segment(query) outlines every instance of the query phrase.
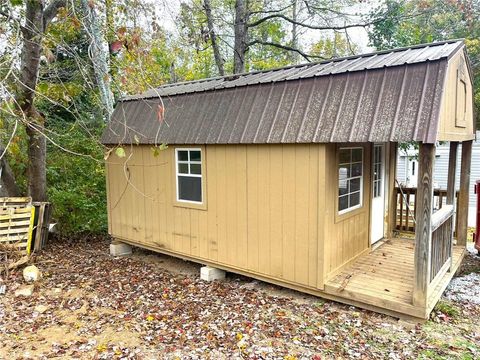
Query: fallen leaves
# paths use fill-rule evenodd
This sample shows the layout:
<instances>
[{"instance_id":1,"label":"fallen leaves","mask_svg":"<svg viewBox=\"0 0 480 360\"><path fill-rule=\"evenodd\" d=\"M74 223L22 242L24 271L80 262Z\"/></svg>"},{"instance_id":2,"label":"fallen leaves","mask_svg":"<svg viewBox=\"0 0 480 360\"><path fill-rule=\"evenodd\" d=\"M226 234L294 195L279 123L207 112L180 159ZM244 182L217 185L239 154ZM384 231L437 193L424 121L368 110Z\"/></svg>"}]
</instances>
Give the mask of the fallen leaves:
<instances>
[{"instance_id":1,"label":"fallen leaves","mask_svg":"<svg viewBox=\"0 0 480 360\"><path fill-rule=\"evenodd\" d=\"M463 353L475 358L479 353L480 331L478 321L480 313L474 306L461 315L462 322L445 321L445 314L436 312L426 332L421 325L407 330L392 318L308 296L285 293L277 287L242 277L229 277L226 281L209 283L200 281L195 264L190 275L167 270L154 261L147 261L140 256L113 258L108 255L108 241L97 242L54 243L36 258L44 274L32 296L18 301L13 295L23 282L21 271L16 271L4 280L8 290L0 299L0 358L14 359L59 357L109 359L113 358L140 359L148 358L213 359L232 358L269 359L378 358L402 359L432 356L460 357ZM441 338L450 329L457 331L456 342L449 338Z\"/></svg>"}]
</instances>

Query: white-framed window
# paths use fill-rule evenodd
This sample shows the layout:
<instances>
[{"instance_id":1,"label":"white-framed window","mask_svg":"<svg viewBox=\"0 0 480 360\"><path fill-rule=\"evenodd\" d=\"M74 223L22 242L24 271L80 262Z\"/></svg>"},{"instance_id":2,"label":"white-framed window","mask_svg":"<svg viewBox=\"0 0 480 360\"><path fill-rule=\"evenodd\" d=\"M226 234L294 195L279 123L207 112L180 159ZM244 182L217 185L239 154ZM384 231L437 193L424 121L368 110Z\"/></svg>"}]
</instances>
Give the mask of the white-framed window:
<instances>
[{"instance_id":1,"label":"white-framed window","mask_svg":"<svg viewBox=\"0 0 480 360\"><path fill-rule=\"evenodd\" d=\"M383 145L374 145L373 168L373 198L380 197L384 194L382 192L383 182ZM414 167L413 170L414 173Z\"/></svg>"},{"instance_id":2,"label":"white-framed window","mask_svg":"<svg viewBox=\"0 0 480 360\"><path fill-rule=\"evenodd\" d=\"M203 200L202 173L202 152L200 148L175 148L176 168L176 187L177 201L182 202L187 202L191 203L202 204Z\"/></svg>"},{"instance_id":3,"label":"white-framed window","mask_svg":"<svg viewBox=\"0 0 480 360\"><path fill-rule=\"evenodd\" d=\"M340 148L339 151L338 178L338 209L339 215L361 207L363 199L363 148L359 147L352 147L350 148Z\"/></svg>"}]
</instances>

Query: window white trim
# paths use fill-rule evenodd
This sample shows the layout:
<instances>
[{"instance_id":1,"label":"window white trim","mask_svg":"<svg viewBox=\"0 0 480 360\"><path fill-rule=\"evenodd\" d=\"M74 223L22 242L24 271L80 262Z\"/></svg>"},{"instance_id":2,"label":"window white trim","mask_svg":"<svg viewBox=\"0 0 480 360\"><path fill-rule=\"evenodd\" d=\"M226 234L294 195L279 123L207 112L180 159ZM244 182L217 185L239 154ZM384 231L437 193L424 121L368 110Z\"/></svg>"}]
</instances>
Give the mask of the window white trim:
<instances>
[{"instance_id":1,"label":"window white trim","mask_svg":"<svg viewBox=\"0 0 480 360\"><path fill-rule=\"evenodd\" d=\"M203 177L203 170L202 161L204 160L204 156L201 148L175 148L175 172L176 194L176 201L181 203L200 204L204 204ZM179 194L179 176L188 177L195 177L201 179L201 197L202 201L197 201L180 199ZM190 151L200 151L201 161L190 161ZM201 170L201 174L190 174L190 165L195 164L200 165ZM188 155L187 161L180 161L178 157L179 151L187 151ZM189 173L179 173L179 164L188 164Z\"/></svg>"},{"instance_id":2,"label":"window white trim","mask_svg":"<svg viewBox=\"0 0 480 360\"><path fill-rule=\"evenodd\" d=\"M336 168L337 176L337 194L336 198L337 204L337 209L339 209L339 200L341 196L339 192L340 188L340 182L339 171L340 165L351 165L355 163L359 163L359 161L354 162L351 158L349 163L340 163L340 152L343 150L361 150L361 175L357 176L351 176L344 179L344 181L347 181L356 179L360 179L359 196L359 204L347 208L342 210L338 210L338 214L341 215L363 207L364 187L364 177L365 171L364 167L365 163L365 156L363 147L338 147L337 164L337 170ZM347 194L341 195L349 197L348 196L356 192L348 192L347 190Z\"/></svg>"}]
</instances>

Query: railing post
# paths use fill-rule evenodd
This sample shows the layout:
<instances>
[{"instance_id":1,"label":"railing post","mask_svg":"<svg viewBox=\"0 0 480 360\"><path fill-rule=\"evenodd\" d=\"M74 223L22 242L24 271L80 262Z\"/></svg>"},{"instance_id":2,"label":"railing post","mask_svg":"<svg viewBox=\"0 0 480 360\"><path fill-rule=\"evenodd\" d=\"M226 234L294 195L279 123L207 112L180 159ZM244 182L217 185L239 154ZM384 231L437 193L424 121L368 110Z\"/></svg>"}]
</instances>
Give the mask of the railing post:
<instances>
[{"instance_id":1,"label":"railing post","mask_svg":"<svg viewBox=\"0 0 480 360\"><path fill-rule=\"evenodd\" d=\"M432 233L431 224L433 196L433 169L435 154L435 144L420 143L419 156L418 183L416 197L416 205L415 214L416 220L415 239L414 272L413 305L423 307L427 307L428 287L430 281L431 249L431 243Z\"/></svg>"},{"instance_id":2,"label":"railing post","mask_svg":"<svg viewBox=\"0 0 480 360\"><path fill-rule=\"evenodd\" d=\"M468 141L463 141L462 144L461 170L460 179L460 187L458 207L457 211L458 221L458 225L457 244L461 246L466 246L468 219L470 177L470 171L472 151L472 140Z\"/></svg>"},{"instance_id":3,"label":"railing post","mask_svg":"<svg viewBox=\"0 0 480 360\"><path fill-rule=\"evenodd\" d=\"M453 269L453 236L455 229L456 207L456 202L455 198L456 192L455 186L456 180L457 154L458 150L458 142L450 142L449 149L449 163L448 167L447 190L447 197L446 201L447 205L452 205L454 210L453 214L451 230L450 243L450 271L454 270Z\"/></svg>"}]
</instances>

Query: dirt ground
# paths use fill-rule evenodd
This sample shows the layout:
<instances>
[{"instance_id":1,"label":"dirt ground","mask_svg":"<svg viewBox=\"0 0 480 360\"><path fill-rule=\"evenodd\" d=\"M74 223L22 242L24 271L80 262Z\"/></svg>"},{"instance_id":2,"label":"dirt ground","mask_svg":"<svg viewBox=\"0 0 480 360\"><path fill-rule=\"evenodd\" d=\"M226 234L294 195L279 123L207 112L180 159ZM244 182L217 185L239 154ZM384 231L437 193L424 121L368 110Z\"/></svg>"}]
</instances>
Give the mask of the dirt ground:
<instances>
[{"instance_id":1,"label":"dirt ground","mask_svg":"<svg viewBox=\"0 0 480 360\"><path fill-rule=\"evenodd\" d=\"M14 297L15 290L24 284L20 270L2 279L7 289L5 295L0 295L0 359L206 359L311 359L340 358L371 359L451 358L480 359L480 306L453 296L458 289L449 289L452 300L442 299L428 322L421 325L411 325L390 317L339 304L231 274L224 281L209 283L199 280L199 265L141 250L128 257L116 258L108 256L108 241L99 238L79 242L55 241L33 260L43 273L43 278L37 283L31 297ZM469 253L461 276L478 276L480 259Z\"/></svg>"}]
</instances>

